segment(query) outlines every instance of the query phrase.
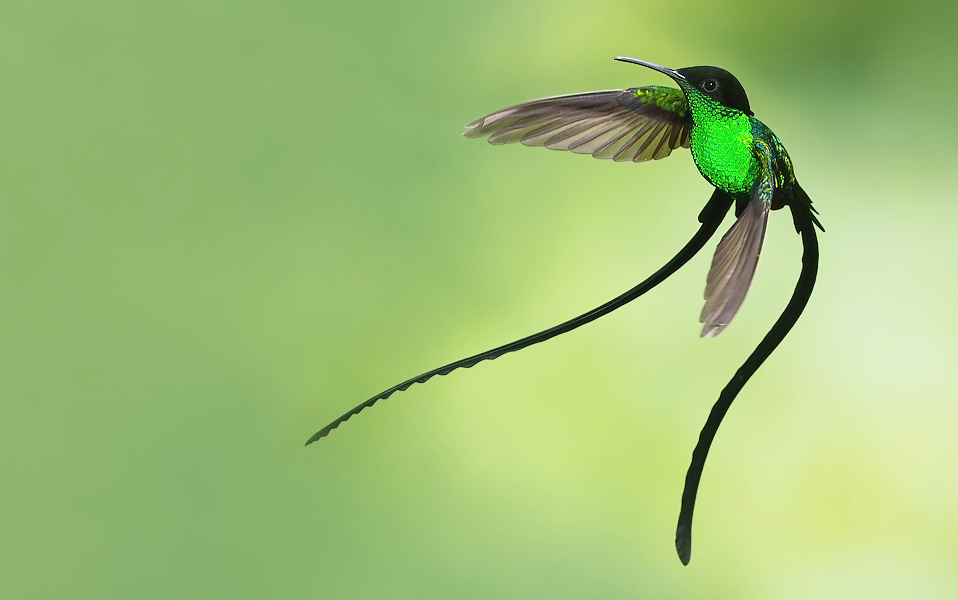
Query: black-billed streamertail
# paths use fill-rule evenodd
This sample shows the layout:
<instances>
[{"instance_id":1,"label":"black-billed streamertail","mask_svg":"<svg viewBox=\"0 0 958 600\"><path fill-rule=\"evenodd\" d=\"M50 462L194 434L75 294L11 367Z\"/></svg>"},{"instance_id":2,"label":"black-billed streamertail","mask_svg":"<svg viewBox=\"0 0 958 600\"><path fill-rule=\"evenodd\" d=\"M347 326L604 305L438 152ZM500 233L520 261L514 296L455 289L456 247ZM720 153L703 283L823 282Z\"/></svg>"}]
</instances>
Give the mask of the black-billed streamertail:
<instances>
[{"instance_id":1,"label":"black-billed streamertail","mask_svg":"<svg viewBox=\"0 0 958 600\"><path fill-rule=\"evenodd\" d=\"M674 257L642 283L593 310L541 332L412 377L363 402L310 437L307 445L321 438L360 411L416 383L513 352L580 327L632 301L658 285L691 259L717 230L732 205L737 219L718 244L707 277L704 308L701 314L702 336L714 336L723 331L741 306L756 269L770 211L787 206L804 246L801 271L793 294L779 318L721 392L701 432L686 477L676 535L676 549L684 565L690 561L692 517L699 483L710 445L725 414L740 390L796 323L811 294L816 279L819 254L815 227L822 229L809 198L797 182L791 160L777 136L752 114L744 88L732 74L718 67L702 66L672 69L623 56L615 59L647 67L670 77L679 88L654 85L626 89L552 97L518 104L492 113L466 126L465 137L487 137L491 144L516 142L620 161L640 162L664 158L677 148L688 147L702 176L716 189L698 217L700 229Z\"/></svg>"}]
</instances>

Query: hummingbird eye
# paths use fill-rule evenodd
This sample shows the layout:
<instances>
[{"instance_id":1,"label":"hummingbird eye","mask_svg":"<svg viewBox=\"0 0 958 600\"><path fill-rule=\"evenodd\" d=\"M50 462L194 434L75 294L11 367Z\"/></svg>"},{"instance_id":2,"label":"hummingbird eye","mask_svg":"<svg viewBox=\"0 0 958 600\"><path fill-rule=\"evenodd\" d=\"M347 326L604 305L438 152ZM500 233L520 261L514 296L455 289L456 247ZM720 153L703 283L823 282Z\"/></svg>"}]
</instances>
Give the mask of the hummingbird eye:
<instances>
[{"instance_id":1,"label":"hummingbird eye","mask_svg":"<svg viewBox=\"0 0 958 600\"><path fill-rule=\"evenodd\" d=\"M707 92L714 92L718 88L718 84L717 80L713 79L709 79L704 81L702 85L703 90Z\"/></svg>"}]
</instances>

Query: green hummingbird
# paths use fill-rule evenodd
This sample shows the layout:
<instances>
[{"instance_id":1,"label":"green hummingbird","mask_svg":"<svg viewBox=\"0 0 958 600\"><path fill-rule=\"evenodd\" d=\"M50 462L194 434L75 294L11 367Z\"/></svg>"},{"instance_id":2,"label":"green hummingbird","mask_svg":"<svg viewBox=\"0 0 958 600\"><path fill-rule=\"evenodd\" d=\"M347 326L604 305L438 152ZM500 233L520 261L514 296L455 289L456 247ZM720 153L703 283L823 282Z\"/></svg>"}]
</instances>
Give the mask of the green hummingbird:
<instances>
[{"instance_id":1,"label":"green hummingbird","mask_svg":"<svg viewBox=\"0 0 958 600\"><path fill-rule=\"evenodd\" d=\"M700 228L675 256L643 282L601 306L551 328L409 378L358 405L310 437L307 445L325 436L360 411L416 383L516 351L577 328L627 304L658 285L690 260L710 239L734 204L736 220L717 246L707 275L701 337L719 335L741 307L756 269L770 212L787 206L803 243L802 268L795 288L782 314L721 392L699 436L685 480L675 542L680 561L688 565L691 553L691 526L697 491L708 452L721 421L740 390L789 332L805 308L816 281L819 253L815 228L823 229L809 198L797 182L790 157L775 133L753 116L744 87L730 72L710 65L672 69L635 59L618 56L615 60L644 66L670 77L679 88L656 85L545 98L506 107L466 125L465 137L486 137L494 145L516 142L620 161L642 162L664 158L680 147L689 147L700 174L716 189L698 217Z\"/></svg>"}]
</instances>

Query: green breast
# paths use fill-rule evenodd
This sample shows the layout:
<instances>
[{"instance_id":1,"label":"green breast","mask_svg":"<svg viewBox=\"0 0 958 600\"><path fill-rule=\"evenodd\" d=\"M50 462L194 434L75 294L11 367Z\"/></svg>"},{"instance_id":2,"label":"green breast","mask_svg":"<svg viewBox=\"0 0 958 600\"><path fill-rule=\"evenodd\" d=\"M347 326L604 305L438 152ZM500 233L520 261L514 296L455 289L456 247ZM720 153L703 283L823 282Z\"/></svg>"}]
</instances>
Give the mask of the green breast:
<instances>
[{"instance_id":1,"label":"green breast","mask_svg":"<svg viewBox=\"0 0 958 600\"><path fill-rule=\"evenodd\" d=\"M693 124L690 136L690 148L695 162L702 175L717 188L732 194L749 193L758 174L758 164L752 152L753 143L752 128L749 117L743 113L710 102L695 106L693 102L692 111Z\"/></svg>"}]
</instances>

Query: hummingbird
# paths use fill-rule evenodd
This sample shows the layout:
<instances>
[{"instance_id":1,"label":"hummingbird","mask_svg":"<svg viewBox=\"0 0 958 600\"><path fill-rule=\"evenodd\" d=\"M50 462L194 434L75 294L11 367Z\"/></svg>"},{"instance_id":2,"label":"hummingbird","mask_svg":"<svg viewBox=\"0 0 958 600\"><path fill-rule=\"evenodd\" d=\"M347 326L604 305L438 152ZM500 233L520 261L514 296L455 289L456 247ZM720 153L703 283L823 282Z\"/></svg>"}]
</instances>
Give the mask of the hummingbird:
<instances>
[{"instance_id":1,"label":"hummingbird","mask_svg":"<svg viewBox=\"0 0 958 600\"><path fill-rule=\"evenodd\" d=\"M622 162L641 162L663 159L679 148L689 148L699 172L715 189L698 216L699 228L675 256L647 279L617 297L585 313L543 331L442 366L403 381L356 406L310 437L307 445L323 437L360 411L414 384L531 346L572 330L620 308L660 284L695 256L715 233L732 207L736 219L716 247L706 279L701 337L715 336L723 332L742 305L756 269L770 212L787 206L803 245L802 266L794 291L778 319L722 390L701 431L687 471L676 532L675 547L681 562L687 566L691 557L692 518L702 472L712 441L727 411L742 388L794 326L808 302L816 280L819 256L816 228L823 230L810 199L797 182L791 159L777 136L753 114L745 91L738 79L726 70L709 65L672 69L634 58L616 57L617 61L643 66L669 77L678 87L655 85L544 98L509 106L468 124L463 135L469 138L486 137L494 145L517 142Z\"/></svg>"}]
</instances>

